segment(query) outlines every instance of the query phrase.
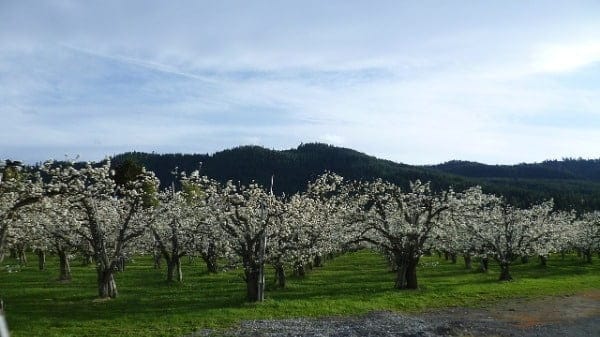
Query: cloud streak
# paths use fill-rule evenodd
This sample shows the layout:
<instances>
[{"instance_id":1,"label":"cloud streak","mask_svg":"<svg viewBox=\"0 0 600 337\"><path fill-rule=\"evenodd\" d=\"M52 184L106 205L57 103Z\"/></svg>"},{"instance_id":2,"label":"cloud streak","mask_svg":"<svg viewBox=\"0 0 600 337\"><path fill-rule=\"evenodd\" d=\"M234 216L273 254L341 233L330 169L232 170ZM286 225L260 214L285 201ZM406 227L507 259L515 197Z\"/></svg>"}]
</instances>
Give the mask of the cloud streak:
<instances>
[{"instance_id":1,"label":"cloud streak","mask_svg":"<svg viewBox=\"0 0 600 337\"><path fill-rule=\"evenodd\" d=\"M66 153L94 160L117 152L133 150L167 152L209 152L250 142L276 148L291 148L303 142L320 141L351 147L389 159L410 163L434 163L452 159L476 160L491 163L512 163L570 156L597 157L594 147L600 125L600 45L599 4L595 2L523 2L488 1L484 3L426 1L413 4L394 1L371 4L345 1L268 2L185 2L170 6L160 2L87 2L65 1L32 5L15 0L0 3L0 116L0 156L36 161Z\"/></svg>"}]
</instances>

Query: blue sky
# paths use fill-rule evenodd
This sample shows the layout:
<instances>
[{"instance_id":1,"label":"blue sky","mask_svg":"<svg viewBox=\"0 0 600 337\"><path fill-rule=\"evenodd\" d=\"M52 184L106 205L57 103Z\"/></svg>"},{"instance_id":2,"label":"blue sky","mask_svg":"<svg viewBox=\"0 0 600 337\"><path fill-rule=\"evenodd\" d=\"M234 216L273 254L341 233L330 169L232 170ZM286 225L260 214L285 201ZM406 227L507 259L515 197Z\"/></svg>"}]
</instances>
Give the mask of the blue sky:
<instances>
[{"instance_id":1,"label":"blue sky","mask_svg":"<svg viewBox=\"0 0 600 337\"><path fill-rule=\"evenodd\" d=\"M105 156L131 150L163 152L208 153L239 145L255 144L280 150L315 141L353 148L383 158L413 164L435 163L456 159L495 163L531 162L564 157L600 158L600 2L596 1L178 1L60 1L36 2L1 0L0 7L0 157L32 162L77 155L86 160L99 160Z\"/></svg>"}]
</instances>

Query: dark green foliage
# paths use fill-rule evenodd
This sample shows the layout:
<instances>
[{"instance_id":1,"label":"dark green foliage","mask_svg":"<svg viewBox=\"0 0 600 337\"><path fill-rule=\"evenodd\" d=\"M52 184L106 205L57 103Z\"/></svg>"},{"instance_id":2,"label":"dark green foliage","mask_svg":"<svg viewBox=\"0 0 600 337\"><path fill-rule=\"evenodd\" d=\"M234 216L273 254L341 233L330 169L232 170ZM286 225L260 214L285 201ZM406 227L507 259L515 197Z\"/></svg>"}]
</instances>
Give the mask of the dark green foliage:
<instances>
[{"instance_id":1,"label":"dark green foliage","mask_svg":"<svg viewBox=\"0 0 600 337\"><path fill-rule=\"evenodd\" d=\"M579 159L566 158L560 161L556 160L550 160L540 163L509 165L488 165L475 162L461 161L451 161L441 164L426 167L449 173L467 177L478 178L502 178L525 179L537 179L580 180L591 181L600 183L600 159L595 159L587 160L579 158Z\"/></svg>"},{"instance_id":2,"label":"dark green foliage","mask_svg":"<svg viewBox=\"0 0 600 337\"><path fill-rule=\"evenodd\" d=\"M413 166L395 163L387 160L383 160L349 149L320 144L302 144L296 149L278 151L255 146L244 146L218 152L212 155L166 154L152 154L135 152L118 155L113 158L113 162L117 164L127 159L133 159L143 164L146 168L155 172L163 187L169 186L174 179L170 172L176 167L183 171L190 172L201 167L201 174L211 177L223 182L227 180L239 181L243 184L255 181L269 187L271 175L275 175L275 193L291 194L305 189L308 181L313 179L327 170L335 172L350 180L369 180L380 177L407 187L410 179L432 180L434 188L446 188L450 185L464 187L470 186L467 181L459 177Z\"/></svg>"},{"instance_id":3,"label":"dark green foliage","mask_svg":"<svg viewBox=\"0 0 600 337\"><path fill-rule=\"evenodd\" d=\"M528 206L534 203L553 198L557 207L563 209L589 210L600 209L600 160L566 159L562 161L547 161L539 164L499 165L487 165L473 162L453 161L434 166L413 166L376 158L350 149L315 143L301 145L295 149L279 151L255 146L243 146L211 154L154 154L134 152L117 155L113 159L114 165L121 165L128 160L142 164L149 170L154 171L164 187L170 186L174 179L171 173L175 167L188 173L201 167L201 173L222 182L230 179L246 184L254 180L269 187L271 174L275 176L274 192L289 195L305 189L307 182L327 170L335 172L350 180L371 180L375 178L382 178L406 188L411 180L431 181L433 190L445 189L452 186L457 192L474 185L482 185L484 192L502 195L511 203L520 206Z\"/></svg>"},{"instance_id":4,"label":"dark green foliage","mask_svg":"<svg viewBox=\"0 0 600 337\"><path fill-rule=\"evenodd\" d=\"M114 166L114 179L116 184L122 186L128 183L133 181L142 173L143 167L139 162L132 158L127 158Z\"/></svg>"}]
</instances>

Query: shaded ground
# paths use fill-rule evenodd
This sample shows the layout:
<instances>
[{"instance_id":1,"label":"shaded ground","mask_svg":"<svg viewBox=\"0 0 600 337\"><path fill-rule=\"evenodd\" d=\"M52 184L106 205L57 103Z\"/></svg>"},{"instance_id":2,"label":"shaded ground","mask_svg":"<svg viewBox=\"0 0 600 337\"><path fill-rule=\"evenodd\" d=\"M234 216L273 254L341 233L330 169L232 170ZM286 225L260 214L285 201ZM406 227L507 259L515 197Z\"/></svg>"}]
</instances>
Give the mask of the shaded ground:
<instances>
[{"instance_id":1,"label":"shaded ground","mask_svg":"<svg viewBox=\"0 0 600 337\"><path fill-rule=\"evenodd\" d=\"M572 296L548 297L533 300L521 299L514 299L498 303L487 308L455 308L432 311L417 315L407 315L382 311L354 317L331 317L315 319L300 318L296 319L252 321L243 322L239 327L224 332L200 331L188 336L267 336L271 337L290 336L363 336L367 337L418 336L428 337L449 336L565 336L600 337L600 290L594 290Z\"/></svg>"}]
</instances>

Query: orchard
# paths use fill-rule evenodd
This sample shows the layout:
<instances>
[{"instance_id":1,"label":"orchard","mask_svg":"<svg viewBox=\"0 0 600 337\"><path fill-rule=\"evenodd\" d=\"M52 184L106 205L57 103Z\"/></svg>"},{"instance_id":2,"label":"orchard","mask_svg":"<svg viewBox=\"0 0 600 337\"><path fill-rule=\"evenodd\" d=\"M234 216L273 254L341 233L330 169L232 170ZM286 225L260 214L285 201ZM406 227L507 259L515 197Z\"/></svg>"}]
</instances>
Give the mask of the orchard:
<instances>
[{"instance_id":1,"label":"orchard","mask_svg":"<svg viewBox=\"0 0 600 337\"><path fill-rule=\"evenodd\" d=\"M573 211L556 210L551 199L525 208L513 207L501 197L484 193L479 186L462 191L434 191L427 182L413 181L407 190L386 181L346 181L336 173L327 172L308 183L306 191L291 195L275 195L272 186L242 185L234 181L220 183L197 172L172 172L177 184L164 191L159 191L159 182L153 173L143 170L126 179L117 179L109 160L82 165L48 162L35 171L16 162L4 162L0 169L0 261L9 253L26 265L28 253L36 253L39 269L46 268L45 259L48 254L56 255L60 262L56 275L59 281L68 282L78 275L72 275L70 266L74 259L95 265L96 286L98 298L116 298L119 294L115 273L127 273L127 263L138 256L151 255L156 269L165 265L165 281L173 283L184 282L182 259L202 259L210 273L239 268L246 284L246 300L252 303L265 300L266 270L274 270L277 288L286 288L287 275L303 276L312 268L350 251L365 249L379 252L386 258L395 277L390 277L390 286L399 289L418 289L417 269L422 256L437 254L464 258L466 272L476 260L481 271L486 272L491 259L500 267L499 281L512 281L511 266L520 259L538 257L541 264L545 264L549 255L576 253L589 264L600 249L600 212L577 214Z\"/></svg>"}]
</instances>

